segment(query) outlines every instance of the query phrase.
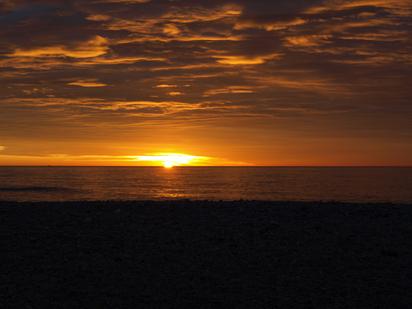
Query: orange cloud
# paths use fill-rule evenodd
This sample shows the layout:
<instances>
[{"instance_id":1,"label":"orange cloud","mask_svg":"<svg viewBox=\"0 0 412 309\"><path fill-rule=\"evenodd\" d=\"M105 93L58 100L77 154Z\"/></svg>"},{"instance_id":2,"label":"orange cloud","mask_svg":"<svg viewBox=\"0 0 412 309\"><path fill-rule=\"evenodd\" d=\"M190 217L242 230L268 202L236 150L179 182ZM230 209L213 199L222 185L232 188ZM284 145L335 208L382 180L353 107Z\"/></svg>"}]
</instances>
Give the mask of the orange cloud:
<instances>
[{"instance_id":1,"label":"orange cloud","mask_svg":"<svg viewBox=\"0 0 412 309\"><path fill-rule=\"evenodd\" d=\"M214 89L208 90L205 92L203 96L208 97L206 96L211 96L223 94L248 94L255 93L255 91L253 87L247 86L227 86L229 87Z\"/></svg>"},{"instance_id":2,"label":"orange cloud","mask_svg":"<svg viewBox=\"0 0 412 309\"><path fill-rule=\"evenodd\" d=\"M294 19L283 21L260 22L259 22L252 20L245 20L237 22L234 27L236 30L251 29L262 29L268 31L276 31L285 29L301 25L306 24L305 20L301 18L294 18Z\"/></svg>"},{"instance_id":3,"label":"orange cloud","mask_svg":"<svg viewBox=\"0 0 412 309\"><path fill-rule=\"evenodd\" d=\"M281 57L281 54L270 54L272 55L254 56L245 56L225 55L213 56L213 58L218 59L217 62L221 64L230 65L257 65L262 64L270 60L272 60L277 59Z\"/></svg>"},{"instance_id":4,"label":"orange cloud","mask_svg":"<svg viewBox=\"0 0 412 309\"><path fill-rule=\"evenodd\" d=\"M326 43L333 37L330 35L303 35L301 36L296 36L288 37L284 40L286 40L286 45L289 46L296 46L307 47L318 46Z\"/></svg>"},{"instance_id":5,"label":"orange cloud","mask_svg":"<svg viewBox=\"0 0 412 309\"><path fill-rule=\"evenodd\" d=\"M400 31L380 31L378 32L361 33L353 34L342 35L341 38L347 40L373 41L378 42L394 42L407 41L409 40L408 33Z\"/></svg>"},{"instance_id":6,"label":"orange cloud","mask_svg":"<svg viewBox=\"0 0 412 309\"><path fill-rule=\"evenodd\" d=\"M161 84L154 87L157 88L176 88L177 86L178 85L165 84Z\"/></svg>"},{"instance_id":7,"label":"orange cloud","mask_svg":"<svg viewBox=\"0 0 412 309\"><path fill-rule=\"evenodd\" d=\"M161 119L158 117L175 116L177 120L179 115L192 114L198 114L200 118L206 118L212 114L219 115L226 112L236 112L237 109L241 114L243 107L228 105L224 102L204 102L194 103L174 101L109 101L93 98L78 98L74 99L50 97L41 98L12 98L1 101L3 105L14 105L17 103L23 108L31 109L33 108L37 109L41 108L48 112L55 114L62 115L61 111L66 111L63 114L73 117L77 115L84 119L89 113L95 118L97 111L104 111L106 115L108 111L113 111L114 114L130 117L138 117L143 120Z\"/></svg>"},{"instance_id":8,"label":"orange cloud","mask_svg":"<svg viewBox=\"0 0 412 309\"><path fill-rule=\"evenodd\" d=\"M114 56L110 57L99 57L91 59L85 59L77 62L76 65L108 65L127 64L131 64L139 62L160 62L167 61L167 59L166 58L154 57L127 57Z\"/></svg>"},{"instance_id":9,"label":"orange cloud","mask_svg":"<svg viewBox=\"0 0 412 309\"><path fill-rule=\"evenodd\" d=\"M62 67L66 66L75 67L84 67L102 65L121 65L132 64L140 62L166 62L167 58L153 57L139 57L109 56L103 56L92 58L73 58L67 59L67 57L56 57L48 56L42 57L38 56L34 57L22 56L16 56L10 57L8 58L0 59L0 68L26 69L43 70L48 70L55 67Z\"/></svg>"},{"instance_id":10,"label":"orange cloud","mask_svg":"<svg viewBox=\"0 0 412 309\"><path fill-rule=\"evenodd\" d=\"M174 22L180 23L205 22L214 21L226 18L237 17L242 14L242 8L238 5L232 4L228 4L214 9L210 9L199 7L179 7L172 10L163 15L162 18L169 21Z\"/></svg>"},{"instance_id":11,"label":"orange cloud","mask_svg":"<svg viewBox=\"0 0 412 309\"><path fill-rule=\"evenodd\" d=\"M67 85L74 86L76 86L88 88L105 87L108 85L104 83L100 83L92 80L78 80L80 81L76 81L68 83Z\"/></svg>"},{"instance_id":12,"label":"orange cloud","mask_svg":"<svg viewBox=\"0 0 412 309\"><path fill-rule=\"evenodd\" d=\"M305 13L310 14L314 14L321 13L327 11L336 11L355 8L365 6L371 6L380 7L394 12L400 15L408 15L412 12L412 8L410 0L344 0L327 0L324 4L312 7L308 9Z\"/></svg>"},{"instance_id":13,"label":"orange cloud","mask_svg":"<svg viewBox=\"0 0 412 309\"><path fill-rule=\"evenodd\" d=\"M176 25L172 24L168 24L164 27L163 32L164 33L167 35L173 36L178 35L182 32L181 31Z\"/></svg>"},{"instance_id":14,"label":"orange cloud","mask_svg":"<svg viewBox=\"0 0 412 309\"><path fill-rule=\"evenodd\" d=\"M179 96L183 94L183 93L178 91L175 91L167 93L171 96Z\"/></svg>"},{"instance_id":15,"label":"orange cloud","mask_svg":"<svg viewBox=\"0 0 412 309\"><path fill-rule=\"evenodd\" d=\"M105 102L104 105L98 104L96 108L103 110L125 110L138 112L141 111L146 111L145 116L150 116L150 114L169 114L185 111L197 110L202 109L202 105L200 103L194 104L190 104L182 102L168 101L121 101L119 102ZM152 113L149 111L153 111Z\"/></svg>"},{"instance_id":16,"label":"orange cloud","mask_svg":"<svg viewBox=\"0 0 412 309\"><path fill-rule=\"evenodd\" d=\"M108 44L108 40L100 36L96 36L92 39L82 43L77 46L73 47L59 46L60 45L52 46L48 46L36 48L28 49L17 49L11 54L8 56L15 57L30 57L34 58L39 57L59 57L82 58L91 58L100 56L105 54L109 51Z\"/></svg>"},{"instance_id":17,"label":"orange cloud","mask_svg":"<svg viewBox=\"0 0 412 309\"><path fill-rule=\"evenodd\" d=\"M189 41L193 40L218 40L224 37L232 37L228 34L224 36L212 35L204 36L197 33L189 33L182 35L185 29L185 25L195 22L210 22L227 19L230 24L233 18L236 18L242 14L242 10L240 6L236 5L224 5L213 9L200 6L199 7L185 6L172 6L164 13L156 18L139 19L129 18L116 18L106 25L107 30L123 30L132 33L138 34L138 37L132 37L125 39L124 43L142 41L163 41L167 42L171 40L176 40L180 39Z\"/></svg>"},{"instance_id":18,"label":"orange cloud","mask_svg":"<svg viewBox=\"0 0 412 309\"><path fill-rule=\"evenodd\" d=\"M28 165L83 165L87 166L98 165L111 165L128 166L145 165L143 166L161 165L165 166L169 163L173 163L174 166L184 165L197 166L240 166L244 165L251 166L252 164L247 162L237 161L218 157L200 156L191 155L176 153L158 153L146 155L111 155L107 154L81 155L62 153L53 154L35 155L0 155L3 164L8 165L21 164Z\"/></svg>"},{"instance_id":19,"label":"orange cloud","mask_svg":"<svg viewBox=\"0 0 412 309\"><path fill-rule=\"evenodd\" d=\"M119 44L125 44L139 42L161 42L165 43L172 42L179 42L214 41L218 42L219 41L242 41L245 37L238 35L227 35L223 36L215 35L185 35L164 37L156 34L148 36L129 37L131 38L122 39L117 42Z\"/></svg>"},{"instance_id":20,"label":"orange cloud","mask_svg":"<svg viewBox=\"0 0 412 309\"><path fill-rule=\"evenodd\" d=\"M95 15L90 15L85 19L92 21L107 21L111 19L111 17L107 15L101 14L93 14Z\"/></svg>"},{"instance_id":21,"label":"orange cloud","mask_svg":"<svg viewBox=\"0 0 412 309\"><path fill-rule=\"evenodd\" d=\"M268 77L255 77L254 80L260 85L268 87L272 87L275 86L288 89L293 89L312 92L325 93L331 94L335 93L342 94L350 94L350 90L343 84L339 84L329 80L312 77L304 76L309 73L309 72L302 76L294 76L293 78L279 77Z\"/></svg>"}]
</instances>

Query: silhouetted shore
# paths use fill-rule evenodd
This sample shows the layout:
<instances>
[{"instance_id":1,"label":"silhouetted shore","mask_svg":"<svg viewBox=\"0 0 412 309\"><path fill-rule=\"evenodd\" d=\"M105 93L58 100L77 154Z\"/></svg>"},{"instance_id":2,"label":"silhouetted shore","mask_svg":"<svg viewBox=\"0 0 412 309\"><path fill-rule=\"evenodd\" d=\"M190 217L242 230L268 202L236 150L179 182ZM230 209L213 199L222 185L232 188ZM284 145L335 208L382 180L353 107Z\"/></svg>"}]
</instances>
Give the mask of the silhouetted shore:
<instances>
[{"instance_id":1,"label":"silhouetted shore","mask_svg":"<svg viewBox=\"0 0 412 309\"><path fill-rule=\"evenodd\" d=\"M161 202L104 202L22 203L0 202L1 261L0 284L0 308L153 308L213 308L223 305L228 308L410 308L412 301L412 205L273 202L236 202L167 201Z\"/></svg>"}]
</instances>

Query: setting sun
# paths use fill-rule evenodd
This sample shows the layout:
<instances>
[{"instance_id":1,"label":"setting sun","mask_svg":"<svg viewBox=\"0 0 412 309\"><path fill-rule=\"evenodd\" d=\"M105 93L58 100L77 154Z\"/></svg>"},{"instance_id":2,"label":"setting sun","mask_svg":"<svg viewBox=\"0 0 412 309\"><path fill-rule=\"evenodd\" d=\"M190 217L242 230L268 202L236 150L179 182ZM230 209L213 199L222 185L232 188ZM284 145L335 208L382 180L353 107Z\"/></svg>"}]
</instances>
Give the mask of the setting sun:
<instances>
[{"instance_id":1,"label":"setting sun","mask_svg":"<svg viewBox=\"0 0 412 309\"><path fill-rule=\"evenodd\" d=\"M152 165L161 165L168 169L172 168L176 166L189 165L197 165L201 162L208 160L208 157L195 156L184 154L168 153L166 154L158 154L154 155L138 156L136 159L137 161L154 163Z\"/></svg>"},{"instance_id":2,"label":"setting sun","mask_svg":"<svg viewBox=\"0 0 412 309\"><path fill-rule=\"evenodd\" d=\"M167 161L166 160L163 164L163 166L167 169L173 168L175 166L173 162Z\"/></svg>"}]
</instances>

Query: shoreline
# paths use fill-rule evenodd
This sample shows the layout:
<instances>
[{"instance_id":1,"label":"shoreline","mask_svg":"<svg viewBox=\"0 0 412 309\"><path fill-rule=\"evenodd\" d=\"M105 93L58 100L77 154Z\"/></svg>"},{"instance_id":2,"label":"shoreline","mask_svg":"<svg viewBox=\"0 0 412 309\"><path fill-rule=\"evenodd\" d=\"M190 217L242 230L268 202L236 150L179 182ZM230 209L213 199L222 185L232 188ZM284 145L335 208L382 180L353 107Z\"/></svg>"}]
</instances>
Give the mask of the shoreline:
<instances>
[{"instance_id":1,"label":"shoreline","mask_svg":"<svg viewBox=\"0 0 412 309\"><path fill-rule=\"evenodd\" d=\"M199 308L212 308L219 306L270 308L407 308L412 302L410 291L412 284L412 224L412 205L387 203L285 202L243 201L202 201L174 200L169 201L19 202L0 202L0 230L3 261L0 265L0 306L7 308L138 308L176 308L184 306Z\"/></svg>"}]
</instances>

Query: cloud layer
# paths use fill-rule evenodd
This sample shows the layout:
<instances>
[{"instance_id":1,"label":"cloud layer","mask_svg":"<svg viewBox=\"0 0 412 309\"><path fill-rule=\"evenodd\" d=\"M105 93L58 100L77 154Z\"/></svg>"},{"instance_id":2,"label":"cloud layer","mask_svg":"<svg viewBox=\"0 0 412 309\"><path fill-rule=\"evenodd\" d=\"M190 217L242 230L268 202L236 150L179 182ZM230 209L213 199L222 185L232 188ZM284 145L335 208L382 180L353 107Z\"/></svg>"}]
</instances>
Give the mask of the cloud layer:
<instances>
[{"instance_id":1,"label":"cloud layer","mask_svg":"<svg viewBox=\"0 0 412 309\"><path fill-rule=\"evenodd\" d=\"M353 138L358 135L374 137L384 136L384 140L403 145L411 141L412 92L409 85L412 74L412 3L408 0L355 0L269 1L234 0L230 1L158 0L38 0L4 0L0 5L0 137L24 141L29 131L53 140L55 125L66 129L63 138L78 138L77 131L93 133L93 128L98 128L111 140L125 133L130 139L130 132L143 125L171 130L186 129L193 133L193 125L202 132L219 128L236 130L239 126L254 128L258 136L266 135L266 141L281 135L290 136L313 131L313 136L334 135L337 139L341 137ZM223 143L216 136L210 143ZM255 145L253 141L244 140L246 144Z\"/></svg>"}]
</instances>

